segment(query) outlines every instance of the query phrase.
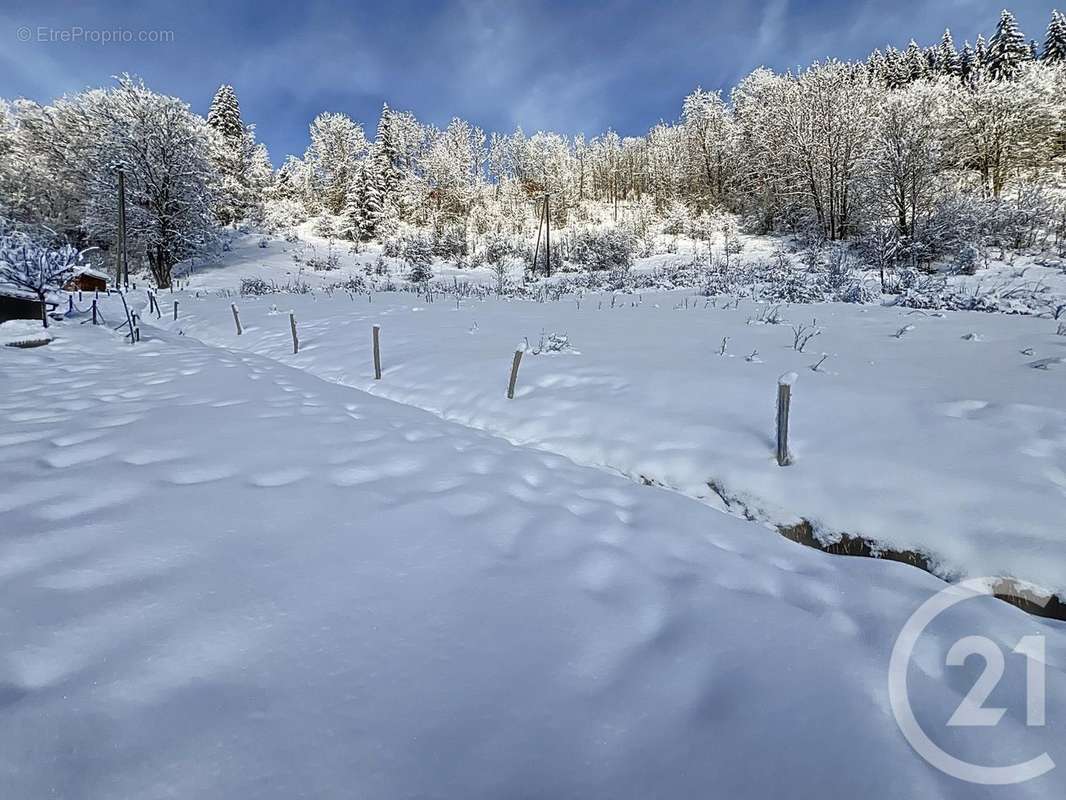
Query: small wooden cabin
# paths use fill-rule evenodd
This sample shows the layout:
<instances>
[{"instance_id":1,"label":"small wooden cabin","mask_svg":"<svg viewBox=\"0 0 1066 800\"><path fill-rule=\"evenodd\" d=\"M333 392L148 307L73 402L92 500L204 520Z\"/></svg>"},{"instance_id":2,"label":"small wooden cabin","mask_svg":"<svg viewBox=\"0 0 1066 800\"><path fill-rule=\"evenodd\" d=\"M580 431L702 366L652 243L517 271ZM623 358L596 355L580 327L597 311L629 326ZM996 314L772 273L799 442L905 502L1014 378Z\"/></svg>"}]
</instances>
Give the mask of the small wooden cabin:
<instances>
[{"instance_id":1,"label":"small wooden cabin","mask_svg":"<svg viewBox=\"0 0 1066 800\"><path fill-rule=\"evenodd\" d=\"M42 311L41 302L32 295L18 290L0 286L0 322L19 319L36 320L42 320ZM56 304L50 301L45 304L48 311L55 310Z\"/></svg>"},{"instance_id":2,"label":"small wooden cabin","mask_svg":"<svg viewBox=\"0 0 1066 800\"><path fill-rule=\"evenodd\" d=\"M108 276L105 274L91 268L81 268L73 275L64 288L68 291L101 292L106 292Z\"/></svg>"}]
</instances>

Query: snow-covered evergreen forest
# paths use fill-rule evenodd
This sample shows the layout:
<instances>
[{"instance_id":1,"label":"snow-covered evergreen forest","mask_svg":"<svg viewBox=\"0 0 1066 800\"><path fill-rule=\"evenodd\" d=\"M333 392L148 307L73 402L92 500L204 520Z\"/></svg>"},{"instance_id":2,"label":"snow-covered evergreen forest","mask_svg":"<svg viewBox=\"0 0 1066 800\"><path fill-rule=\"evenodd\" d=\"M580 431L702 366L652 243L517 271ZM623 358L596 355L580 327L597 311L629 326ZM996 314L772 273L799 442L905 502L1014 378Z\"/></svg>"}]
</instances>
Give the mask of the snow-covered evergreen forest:
<instances>
[{"instance_id":1,"label":"snow-covered evergreen forest","mask_svg":"<svg viewBox=\"0 0 1066 800\"><path fill-rule=\"evenodd\" d=\"M522 283L548 272L543 252L533 264L548 193L552 272L591 271L622 285L634 260L685 250L691 258L658 282L715 287L740 281L768 283L785 299L868 299L882 292L906 295L914 305L942 303L926 272L972 274L1013 252L1043 254L1060 264L1066 244L1066 18L1056 10L1039 42L1022 32L1006 10L987 39L979 33L959 46L948 30L938 42L877 49L862 63L827 59L785 74L759 68L727 92L696 89L682 101L677 121L655 123L644 136L622 137L611 130L589 138L548 132L489 132L459 117L441 128L386 105L375 122L326 111L312 120L305 154L288 157L276 171L230 85L220 87L204 120L183 99L159 95L133 77L43 105L21 99L0 103L0 215L11 226L87 250L98 264L115 269L117 171L127 175L129 262L166 288L176 263L224 248L226 226L249 225L280 235L308 222L317 235L358 248L372 242L408 265L416 282L430 278L434 259L462 267L518 260L526 265ZM815 287L800 287L769 258L744 255L744 236L766 235L831 276Z\"/></svg>"}]
</instances>

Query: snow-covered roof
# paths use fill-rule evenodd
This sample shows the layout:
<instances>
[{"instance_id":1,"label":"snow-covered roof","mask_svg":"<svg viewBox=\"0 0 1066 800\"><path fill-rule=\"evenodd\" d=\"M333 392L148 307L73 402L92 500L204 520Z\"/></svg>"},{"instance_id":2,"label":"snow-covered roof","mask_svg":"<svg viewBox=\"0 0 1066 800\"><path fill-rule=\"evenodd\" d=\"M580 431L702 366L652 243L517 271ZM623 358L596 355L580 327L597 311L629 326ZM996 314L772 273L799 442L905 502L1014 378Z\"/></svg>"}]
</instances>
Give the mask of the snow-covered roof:
<instances>
[{"instance_id":1,"label":"snow-covered roof","mask_svg":"<svg viewBox=\"0 0 1066 800\"><path fill-rule=\"evenodd\" d=\"M82 275L107 281L109 277L107 274L89 267L82 267L75 270L72 277L82 276Z\"/></svg>"},{"instance_id":2,"label":"snow-covered roof","mask_svg":"<svg viewBox=\"0 0 1066 800\"><path fill-rule=\"evenodd\" d=\"M38 300L35 294L24 289L5 283L0 283L0 295L8 297L31 300Z\"/></svg>"}]
</instances>

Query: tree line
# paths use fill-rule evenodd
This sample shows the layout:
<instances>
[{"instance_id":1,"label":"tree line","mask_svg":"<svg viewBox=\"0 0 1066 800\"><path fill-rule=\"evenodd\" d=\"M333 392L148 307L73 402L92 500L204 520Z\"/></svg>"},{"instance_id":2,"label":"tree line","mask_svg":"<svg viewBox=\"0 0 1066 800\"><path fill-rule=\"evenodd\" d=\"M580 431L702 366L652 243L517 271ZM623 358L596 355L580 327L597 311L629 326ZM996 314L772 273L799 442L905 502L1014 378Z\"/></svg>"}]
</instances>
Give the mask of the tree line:
<instances>
[{"instance_id":1,"label":"tree line","mask_svg":"<svg viewBox=\"0 0 1066 800\"><path fill-rule=\"evenodd\" d=\"M1027 214L1051 221L1063 213L1051 190L1061 185L1066 158L1066 18L1054 11L1041 44L1025 37L1010 12L1004 10L991 37L957 48L949 30L935 45L876 50L865 61L824 60L784 74L757 68L727 94L698 88L683 100L678 120L656 124L643 136L623 137L610 130L596 137L490 132L457 117L442 129L384 105L373 133L342 113L322 113L311 122L307 150L275 170L253 127L244 123L233 87L221 86L205 120L177 98L161 96L127 75L110 88L85 91L44 105L23 100L0 103L0 216L11 226L39 226L63 241L106 252L115 241L117 172L125 174L131 257L149 268L159 286L168 286L174 264L217 246L220 227L247 221L283 230L313 217L321 234L361 242L389 239L407 227L426 228L466 253L496 235L528 237L539 223L539 197L550 192L553 226L620 225L641 236L658 229L698 235L701 219L720 212L735 214L751 232L796 234L815 240L855 240L876 261L905 259L914 263L965 257L980 236Z\"/></svg>"}]
</instances>

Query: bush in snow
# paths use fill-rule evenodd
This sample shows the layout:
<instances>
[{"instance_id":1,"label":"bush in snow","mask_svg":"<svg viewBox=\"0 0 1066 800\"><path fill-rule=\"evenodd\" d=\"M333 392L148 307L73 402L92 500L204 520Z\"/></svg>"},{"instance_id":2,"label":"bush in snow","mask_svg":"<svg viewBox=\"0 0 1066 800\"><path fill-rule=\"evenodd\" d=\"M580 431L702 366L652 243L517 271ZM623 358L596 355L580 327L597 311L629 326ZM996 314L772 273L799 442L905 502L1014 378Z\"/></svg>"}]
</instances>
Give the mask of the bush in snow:
<instances>
[{"instance_id":1,"label":"bush in snow","mask_svg":"<svg viewBox=\"0 0 1066 800\"><path fill-rule=\"evenodd\" d=\"M289 198L267 200L264 205L263 222L264 229L270 233L288 232L307 220L307 213L302 203L297 200Z\"/></svg>"},{"instance_id":2,"label":"bush in snow","mask_svg":"<svg viewBox=\"0 0 1066 800\"><path fill-rule=\"evenodd\" d=\"M426 282L432 278L431 265L433 261L433 250L430 238L422 234L417 233L404 237L400 256L410 269L409 277L412 282L421 283Z\"/></svg>"},{"instance_id":3,"label":"bush in snow","mask_svg":"<svg viewBox=\"0 0 1066 800\"><path fill-rule=\"evenodd\" d=\"M277 291L277 287L273 284L259 277L248 276L241 278L240 291L241 296L260 296L272 293Z\"/></svg>"},{"instance_id":4,"label":"bush in snow","mask_svg":"<svg viewBox=\"0 0 1066 800\"><path fill-rule=\"evenodd\" d=\"M342 281L332 283L326 287L327 291L332 290L340 290L354 293L366 290L366 282L361 276L353 275Z\"/></svg>"},{"instance_id":5,"label":"bush in snow","mask_svg":"<svg viewBox=\"0 0 1066 800\"><path fill-rule=\"evenodd\" d=\"M631 267L635 245L632 236L618 229L607 229L603 230L586 230L575 235L570 249L570 261L590 270L613 270L624 271Z\"/></svg>"},{"instance_id":6,"label":"bush in snow","mask_svg":"<svg viewBox=\"0 0 1066 800\"><path fill-rule=\"evenodd\" d=\"M533 355L570 352L574 350L566 333L553 332L549 333L542 330L540 337L539 343L531 348L527 346L527 350Z\"/></svg>"},{"instance_id":7,"label":"bush in snow","mask_svg":"<svg viewBox=\"0 0 1066 800\"><path fill-rule=\"evenodd\" d=\"M48 328L48 318L45 303L48 293L61 289L72 276L80 260L80 253L69 245L53 248L38 242L21 233L8 233L0 236L0 281L35 296L41 302L43 327Z\"/></svg>"},{"instance_id":8,"label":"bush in snow","mask_svg":"<svg viewBox=\"0 0 1066 800\"><path fill-rule=\"evenodd\" d=\"M323 238L332 239L340 237L344 229L345 225L343 219L339 217L335 217L327 213L324 213L316 217L312 225L312 229L315 234Z\"/></svg>"},{"instance_id":9,"label":"bush in snow","mask_svg":"<svg viewBox=\"0 0 1066 800\"><path fill-rule=\"evenodd\" d=\"M447 226L439 230L434 231L432 241L432 253L443 260L456 261L468 255L467 241L465 233L462 229L452 226Z\"/></svg>"},{"instance_id":10,"label":"bush in snow","mask_svg":"<svg viewBox=\"0 0 1066 800\"><path fill-rule=\"evenodd\" d=\"M667 208L664 215L663 232L675 236L685 234L689 228L691 217L687 207L680 200L673 200Z\"/></svg>"}]
</instances>

